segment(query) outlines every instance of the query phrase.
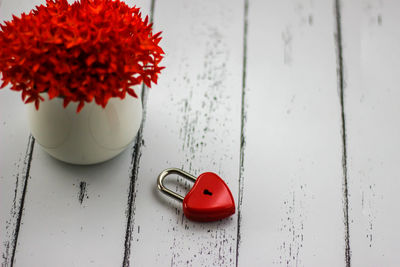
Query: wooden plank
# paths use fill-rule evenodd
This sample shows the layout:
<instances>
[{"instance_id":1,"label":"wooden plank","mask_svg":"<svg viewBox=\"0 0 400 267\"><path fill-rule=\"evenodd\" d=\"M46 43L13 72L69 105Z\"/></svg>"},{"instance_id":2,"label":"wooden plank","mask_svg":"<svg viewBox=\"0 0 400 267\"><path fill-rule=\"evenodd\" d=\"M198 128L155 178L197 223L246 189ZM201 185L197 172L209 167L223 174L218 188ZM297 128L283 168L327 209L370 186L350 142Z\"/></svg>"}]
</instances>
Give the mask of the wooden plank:
<instances>
[{"instance_id":1,"label":"wooden plank","mask_svg":"<svg viewBox=\"0 0 400 267\"><path fill-rule=\"evenodd\" d=\"M27 179L27 173L33 147L33 140L29 136L29 132L24 112L24 107L19 95L9 90L9 88L5 88L0 94L0 163L0 240L1 244L0 248L2 260L2 264L6 266L10 264L16 240L17 226L19 224L20 216L21 198L22 198Z\"/></svg>"},{"instance_id":2,"label":"wooden plank","mask_svg":"<svg viewBox=\"0 0 400 267\"><path fill-rule=\"evenodd\" d=\"M400 208L400 197L398 193L400 189L399 173L398 169L400 156L400 128L399 124L400 104L400 92L399 88L400 80L400 46L399 48L400 33L398 26L400 22L400 3L396 1L387 1L370 0L352 2L346 1L342 3L344 62L346 76L345 99L348 154L349 204L350 238L352 261L352 266L398 266L400 259L399 251L400 229L400 217L397 213Z\"/></svg>"},{"instance_id":3,"label":"wooden plank","mask_svg":"<svg viewBox=\"0 0 400 267\"><path fill-rule=\"evenodd\" d=\"M134 155L134 147L127 150L122 154L114 159L105 163L91 166L74 166L57 161L48 155L37 146L34 150L24 208L18 240L14 263L19 266L117 266L122 264L124 253L124 243L127 219L128 192L132 170L132 159ZM142 7L142 12L148 15L150 8L150 1L136 1L137 5Z\"/></svg>"},{"instance_id":4,"label":"wooden plank","mask_svg":"<svg viewBox=\"0 0 400 267\"><path fill-rule=\"evenodd\" d=\"M337 62L335 52L335 31L336 25L333 1L272 1L256 0L249 3L247 49L247 74L245 92L245 111L244 137L245 141L243 175L243 200L241 207L239 254L239 265L246 266L327 266L341 266L345 264L345 229L342 198L342 183L343 177L342 164L341 109L337 86Z\"/></svg>"},{"instance_id":5,"label":"wooden plank","mask_svg":"<svg viewBox=\"0 0 400 267\"><path fill-rule=\"evenodd\" d=\"M243 17L243 3L236 1L191 0L187 1L156 1L154 14L156 29L164 31L162 45L166 52L165 69L158 86L150 90L147 106L147 116L143 134L144 144L137 181L135 185L132 228L132 242L129 263L134 266L231 266L235 264L236 253L236 216L219 222L205 224L190 222L183 215L180 203L156 191L156 180L158 175L164 168L175 167L181 168L195 175L208 171L218 172L230 187L235 198L237 194L239 166L241 85L242 69ZM180 178L171 177L167 182L170 187L182 194L186 193L190 185Z\"/></svg>"},{"instance_id":6,"label":"wooden plank","mask_svg":"<svg viewBox=\"0 0 400 267\"><path fill-rule=\"evenodd\" d=\"M9 266L11 263L19 225L21 201L26 185L28 171L34 142L29 136L29 131L27 121L25 115L25 108L20 98L19 94L10 90L10 85L0 91L0 250L2 266ZM29 11L34 5L44 1L29 1L25 0L7 1L0 1L0 22L11 19L11 15Z\"/></svg>"}]
</instances>

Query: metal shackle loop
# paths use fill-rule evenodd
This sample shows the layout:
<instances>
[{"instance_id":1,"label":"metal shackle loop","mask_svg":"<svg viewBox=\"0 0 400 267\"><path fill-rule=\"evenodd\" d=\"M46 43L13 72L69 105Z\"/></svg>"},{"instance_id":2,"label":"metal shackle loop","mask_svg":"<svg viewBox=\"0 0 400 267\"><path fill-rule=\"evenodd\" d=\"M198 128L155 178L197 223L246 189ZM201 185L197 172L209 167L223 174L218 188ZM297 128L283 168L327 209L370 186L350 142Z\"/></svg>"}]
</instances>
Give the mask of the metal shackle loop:
<instances>
[{"instance_id":1,"label":"metal shackle loop","mask_svg":"<svg viewBox=\"0 0 400 267\"><path fill-rule=\"evenodd\" d=\"M194 176L180 169L174 168L170 168L161 172L159 176L158 175L157 185L159 190L165 194L170 196L178 200L183 201L184 197L165 187L163 182L166 177L171 174L176 174L184 178L192 181L195 182L197 178Z\"/></svg>"}]
</instances>

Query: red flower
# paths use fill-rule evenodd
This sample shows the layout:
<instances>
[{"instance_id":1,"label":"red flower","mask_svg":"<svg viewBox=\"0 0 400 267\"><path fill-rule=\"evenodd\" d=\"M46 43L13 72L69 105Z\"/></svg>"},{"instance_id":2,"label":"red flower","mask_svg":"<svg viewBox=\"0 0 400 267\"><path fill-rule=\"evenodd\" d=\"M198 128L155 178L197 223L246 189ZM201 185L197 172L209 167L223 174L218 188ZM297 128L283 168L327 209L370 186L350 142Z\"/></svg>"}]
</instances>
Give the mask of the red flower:
<instances>
[{"instance_id":1,"label":"red flower","mask_svg":"<svg viewBox=\"0 0 400 267\"><path fill-rule=\"evenodd\" d=\"M150 88L152 82L157 83L158 75L163 67L158 66L163 57L164 52L159 45L161 32L153 34L151 25L148 21L148 17L142 20L140 9L135 7L131 8L118 0L84 0L70 4L65 0L47 0L46 6L42 5L38 6L28 14L23 13L20 17L13 16L12 20L1 23L0 40L0 71L3 77L3 83L0 88L4 88L8 83L12 84L11 90L21 91L22 98L25 103L35 102L36 108L43 99L39 93L47 92L49 98L62 97L66 107L70 101L79 102L78 113L82 108L85 102L90 102L94 99L97 104L105 107L110 97L117 97L124 98L127 93L134 97L138 97L131 87L143 82Z\"/></svg>"}]
</instances>

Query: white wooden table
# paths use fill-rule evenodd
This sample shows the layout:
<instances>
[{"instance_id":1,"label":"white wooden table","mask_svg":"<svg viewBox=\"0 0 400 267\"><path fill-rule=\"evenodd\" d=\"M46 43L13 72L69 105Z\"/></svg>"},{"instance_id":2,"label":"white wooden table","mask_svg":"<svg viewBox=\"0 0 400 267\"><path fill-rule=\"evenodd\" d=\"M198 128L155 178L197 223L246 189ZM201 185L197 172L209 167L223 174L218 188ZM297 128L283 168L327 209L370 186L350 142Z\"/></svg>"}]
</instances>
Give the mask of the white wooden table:
<instances>
[{"instance_id":1,"label":"white wooden table","mask_svg":"<svg viewBox=\"0 0 400 267\"><path fill-rule=\"evenodd\" d=\"M120 156L103 164L91 166L74 166L62 163L48 156L30 136L20 95L7 89L0 91L0 242L1 261L4 266L353 266L400 266L400 110L400 2L395 0L336 1L332 0L167 0L140 0L135 3L154 20L155 31L163 31L162 46L166 52L163 71L158 86L143 91L145 120L135 143ZM178 167L197 175L205 171L213 171L220 174L230 186L237 205L237 212L232 218L213 223L193 223L184 218L179 202L158 193L155 184L158 173L167 167ZM45 0L0 0L0 22L29 9ZM186 192L190 185L174 177L168 184L180 193Z\"/></svg>"}]
</instances>

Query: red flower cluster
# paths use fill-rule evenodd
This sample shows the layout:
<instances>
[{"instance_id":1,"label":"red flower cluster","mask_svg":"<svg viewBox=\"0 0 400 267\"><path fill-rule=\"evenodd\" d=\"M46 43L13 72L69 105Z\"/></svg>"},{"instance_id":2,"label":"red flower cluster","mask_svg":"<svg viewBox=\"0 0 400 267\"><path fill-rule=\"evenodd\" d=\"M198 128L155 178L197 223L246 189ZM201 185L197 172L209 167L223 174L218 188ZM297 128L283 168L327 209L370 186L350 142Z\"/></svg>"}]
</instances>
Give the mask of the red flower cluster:
<instances>
[{"instance_id":1,"label":"red flower cluster","mask_svg":"<svg viewBox=\"0 0 400 267\"><path fill-rule=\"evenodd\" d=\"M97 104L105 107L110 97L117 97L124 98L127 93L134 97L138 97L132 87L143 82L149 87L157 81L158 75L163 67L158 66L164 53L159 45L161 32L153 34L147 17L143 21L139 8L128 6L119 0L84 0L70 4L65 0L47 0L46 5L38 6L28 14L23 13L20 18L13 15L12 21L5 22L1 25L0 38L0 71L2 75L3 83L0 88L4 88L8 83L12 84L11 90L22 91L22 98L25 103L35 102L35 106L38 110L40 100L44 100L40 94L46 91L50 99L61 96L64 100L64 108L70 101L79 102L78 113L82 108L85 102L90 102L94 99Z\"/></svg>"}]
</instances>

